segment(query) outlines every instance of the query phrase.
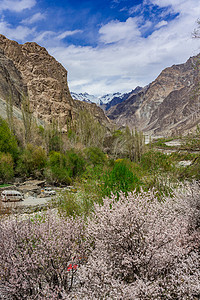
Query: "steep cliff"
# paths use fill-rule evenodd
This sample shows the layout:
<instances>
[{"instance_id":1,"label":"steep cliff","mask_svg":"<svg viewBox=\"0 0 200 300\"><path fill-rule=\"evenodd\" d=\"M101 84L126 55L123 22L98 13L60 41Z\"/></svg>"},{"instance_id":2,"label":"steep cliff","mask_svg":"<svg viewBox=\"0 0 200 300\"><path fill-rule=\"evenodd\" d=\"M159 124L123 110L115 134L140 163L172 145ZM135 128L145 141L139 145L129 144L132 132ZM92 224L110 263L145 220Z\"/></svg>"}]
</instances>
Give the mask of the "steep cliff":
<instances>
[{"instance_id":1,"label":"steep cliff","mask_svg":"<svg viewBox=\"0 0 200 300\"><path fill-rule=\"evenodd\" d=\"M59 120L64 131L66 128L66 119L76 119L76 116L83 107L82 103L73 100L70 94L67 81L67 70L49 54L46 49L33 42L29 42L22 45L14 41L8 39L4 36L0 34L0 48L3 64L1 69L6 71L6 62L8 61L17 74L13 75L13 80L9 81L8 85L12 87L15 104L20 106L21 96L22 93L27 93L35 116L39 119L49 122L54 119ZM85 104L84 107L95 115L96 115L105 123L110 122L104 114L96 105L95 106L89 104ZM5 88L0 91L0 95L4 99L7 94L6 89ZM6 80L6 72L2 71L2 77ZM10 68L10 74L12 73Z\"/></svg>"}]
</instances>

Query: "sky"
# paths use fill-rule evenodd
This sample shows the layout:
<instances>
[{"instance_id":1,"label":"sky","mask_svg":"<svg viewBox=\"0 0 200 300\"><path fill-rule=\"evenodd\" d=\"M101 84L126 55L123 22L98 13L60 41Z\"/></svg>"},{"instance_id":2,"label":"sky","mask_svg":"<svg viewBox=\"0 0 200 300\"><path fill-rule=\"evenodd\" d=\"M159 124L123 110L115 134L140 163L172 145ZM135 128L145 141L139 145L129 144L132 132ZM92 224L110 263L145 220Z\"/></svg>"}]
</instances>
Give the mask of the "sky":
<instances>
[{"instance_id":1,"label":"sky","mask_svg":"<svg viewBox=\"0 0 200 300\"><path fill-rule=\"evenodd\" d=\"M93 95L100 96L108 93L121 92L129 92L137 86L145 86L154 80L163 69L174 64L184 63L188 58L200 53L200 39L193 38L192 34L197 26L197 21L200 16L200 0L108 0L30 0L0 0L0 33L21 44L28 42L36 42L47 49L49 53L57 59L68 71L68 84L71 91L78 93L86 92Z\"/></svg>"}]
</instances>

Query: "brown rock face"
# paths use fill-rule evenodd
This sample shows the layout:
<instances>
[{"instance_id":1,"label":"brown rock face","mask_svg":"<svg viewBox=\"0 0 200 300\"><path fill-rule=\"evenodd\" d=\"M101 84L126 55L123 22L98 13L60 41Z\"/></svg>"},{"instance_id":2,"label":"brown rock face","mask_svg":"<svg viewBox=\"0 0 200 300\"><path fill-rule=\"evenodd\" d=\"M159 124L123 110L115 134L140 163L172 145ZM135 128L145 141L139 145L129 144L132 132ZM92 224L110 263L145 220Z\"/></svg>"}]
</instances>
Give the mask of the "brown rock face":
<instances>
[{"instance_id":1,"label":"brown rock face","mask_svg":"<svg viewBox=\"0 0 200 300\"><path fill-rule=\"evenodd\" d=\"M164 135L181 134L190 130L194 129L196 125L200 122L200 101L198 97L199 73L199 66L198 66L200 57L196 56L189 59L185 64L175 65L162 71L155 81L136 94L131 95L126 101L114 107L108 112L108 116L120 125L128 125L133 128L136 127L149 134L156 135Z\"/></svg>"},{"instance_id":2,"label":"brown rock face","mask_svg":"<svg viewBox=\"0 0 200 300\"><path fill-rule=\"evenodd\" d=\"M51 56L48 53L46 49L35 43L26 43L22 45L8 39L4 36L0 34L0 52L5 62L4 67L9 62L12 67L16 72L15 79L10 82L11 87L16 88L15 94L19 91L19 94L27 91L34 114L37 118L49 122L54 119L58 120L64 129L65 129L67 118L75 119L77 114L82 107L82 104L73 100L70 94L67 81L67 72L65 68ZM100 115L106 123L108 120L97 106L91 108L89 104L85 105L86 109L94 111L96 115ZM20 106L20 97L18 94L18 99L14 96L15 104ZM1 76L5 78L5 72ZM16 80L16 84L12 83ZM1 55L0 56L0 63L1 61ZM16 78L17 75L20 78ZM10 68L10 74L11 72L11 67Z\"/></svg>"},{"instance_id":3,"label":"brown rock face","mask_svg":"<svg viewBox=\"0 0 200 300\"><path fill-rule=\"evenodd\" d=\"M0 98L5 100L10 96L14 98L14 100L15 104L19 106L19 105L21 101L21 93L22 93L26 94L27 92L26 86L24 84L21 74L16 68L12 61L5 56L1 50L0 51Z\"/></svg>"}]
</instances>

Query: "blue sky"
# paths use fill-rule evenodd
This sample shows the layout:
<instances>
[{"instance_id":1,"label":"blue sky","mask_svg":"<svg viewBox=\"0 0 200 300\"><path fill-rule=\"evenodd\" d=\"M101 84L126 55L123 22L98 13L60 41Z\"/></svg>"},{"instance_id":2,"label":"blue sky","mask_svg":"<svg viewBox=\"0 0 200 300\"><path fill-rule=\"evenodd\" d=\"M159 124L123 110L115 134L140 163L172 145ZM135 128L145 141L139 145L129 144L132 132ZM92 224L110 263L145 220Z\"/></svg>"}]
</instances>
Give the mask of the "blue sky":
<instances>
[{"instance_id":1,"label":"blue sky","mask_svg":"<svg viewBox=\"0 0 200 300\"><path fill-rule=\"evenodd\" d=\"M0 0L0 33L20 43L24 43L28 41L34 41L43 46L68 70L68 79L70 90L76 92L86 92L96 95L115 92L127 92L139 85L143 86L154 80L165 67L184 62L190 57L200 52L200 40L192 38L192 33L196 26L196 21L200 16L200 0L146 0L142 1L136 0L90 0L86 1L76 0Z\"/></svg>"}]
</instances>

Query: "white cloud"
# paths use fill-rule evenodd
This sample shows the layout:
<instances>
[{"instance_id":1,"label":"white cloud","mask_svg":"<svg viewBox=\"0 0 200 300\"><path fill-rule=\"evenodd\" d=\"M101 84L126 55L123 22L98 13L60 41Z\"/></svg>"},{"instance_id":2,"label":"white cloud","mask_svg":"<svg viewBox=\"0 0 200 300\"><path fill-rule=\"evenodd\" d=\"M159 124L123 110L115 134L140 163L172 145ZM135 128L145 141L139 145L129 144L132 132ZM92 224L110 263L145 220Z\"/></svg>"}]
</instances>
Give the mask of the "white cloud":
<instances>
[{"instance_id":1,"label":"white cloud","mask_svg":"<svg viewBox=\"0 0 200 300\"><path fill-rule=\"evenodd\" d=\"M129 13L132 14L136 13L142 10L142 4L141 4L134 6L129 9Z\"/></svg>"},{"instance_id":2,"label":"white cloud","mask_svg":"<svg viewBox=\"0 0 200 300\"><path fill-rule=\"evenodd\" d=\"M169 23L167 21L163 20L161 21L154 27L159 28L160 28L167 25Z\"/></svg>"},{"instance_id":3,"label":"white cloud","mask_svg":"<svg viewBox=\"0 0 200 300\"><path fill-rule=\"evenodd\" d=\"M21 23L25 24L30 25L39 21L46 19L46 15L41 13L37 13L35 14L31 17L27 18L21 22Z\"/></svg>"},{"instance_id":4,"label":"white cloud","mask_svg":"<svg viewBox=\"0 0 200 300\"><path fill-rule=\"evenodd\" d=\"M61 40L67 37L67 36L71 36L77 34L77 33L81 33L83 31L81 30L76 30L72 31L66 31L60 34L56 37L56 39Z\"/></svg>"},{"instance_id":5,"label":"white cloud","mask_svg":"<svg viewBox=\"0 0 200 300\"><path fill-rule=\"evenodd\" d=\"M52 31L46 31L42 32L38 34L37 35L34 40L35 42L39 43L43 42L43 41L48 39L49 38L52 40L53 37L55 37L56 33Z\"/></svg>"},{"instance_id":6,"label":"white cloud","mask_svg":"<svg viewBox=\"0 0 200 300\"><path fill-rule=\"evenodd\" d=\"M125 22L121 22L117 20L116 21L112 21L107 24L102 26L99 31L100 35L100 41L106 44L117 42L124 40L131 40L139 37L140 36L140 32L138 28L137 21L138 23L138 18L128 18Z\"/></svg>"},{"instance_id":7,"label":"white cloud","mask_svg":"<svg viewBox=\"0 0 200 300\"><path fill-rule=\"evenodd\" d=\"M52 31L44 31L36 34L38 35L34 38L34 41L38 43L43 44L45 43L47 45L58 44L58 41L60 41L68 36L71 36L76 34L82 32L81 30L75 30L73 31L65 31L61 33L56 32Z\"/></svg>"},{"instance_id":8,"label":"white cloud","mask_svg":"<svg viewBox=\"0 0 200 300\"><path fill-rule=\"evenodd\" d=\"M1 0L0 5L0 11L7 10L18 12L22 11L26 9L29 9L36 5L36 0Z\"/></svg>"},{"instance_id":9,"label":"white cloud","mask_svg":"<svg viewBox=\"0 0 200 300\"><path fill-rule=\"evenodd\" d=\"M124 22L114 20L100 27L98 39L99 45L95 47L90 46L65 46L63 40L65 38L81 32L80 30L57 32L48 30L36 32L36 29L30 29L27 22L24 26L13 27L4 20L0 21L0 32L9 38L19 40L24 42L30 34L32 39L42 45L46 46L48 51L52 55L65 66L68 71L68 77L70 89L76 92L88 92L95 95L101 95L107 93L120 91L124 92L133 89L138 85L143 86L154 80L164 68L179 63L184 63L189 57L199 53L199 39L192 39L192 32L196 26L195 22L199 17L200 4L195 0L148 0L146 4L151 5L155 4L161 7L171 6L161 12L159 21L156 25L154 20L147 20L137 17L130 17ZM167 22L167 12L178 13L178 16L173 20ZM154 25L157 29L149 36L144 35L144 32L148 32ZM35 3L35 1L16 1L23 3ZM2 4L7 1L0 1L0 10L2 10ZM36 14L35 18L41 16Z\"/></svg>"},{"instance_id":10,"label":"white cloud","mask_svg":"<svg viewBox=\"0 0 200 300\"><path fill-rule=\"evenodd\" d=\"M135 18L130 18L125 22L113 21L101 27L100 32L100 40L104 43L95 48L91 47L78 47L74 46L66 47L49 47L48 49L51 54L65 66L68 71L69 86L72 91L79 92L89 92L90 94L101 95L109 92L124 91L128 91L134 88L138 85L143 86L154 80L164 68L176 64L185 62L191 56L196 55L199 51L199 40L191 37L194 29L196 20L199 16L196 0L181 1L177 0L181 4L181 8L175 4L171 8L175 12L181 13L174 20L166 22L164 20L157 24L157 29L149 37L142 37L140 34L141 28ZM167 5L170 1L165 0ZM151 26L150 22L146 25Z\"/></svg>"},{"instance_id":11,"label":"white cloud","mask_svg":"<svg viewBox=\"0 0 200 300\"><path fill-rule=\"evenodd\" d=\"M25 26L21 26L13 27L8 23L2 20L1 22L0 20L0 33L6 36L7 38L15 40L23 41L27 39L29 35L34 33L35 31L35 29L33 28L31 29Z\"/></svg>"}]
</instances>

